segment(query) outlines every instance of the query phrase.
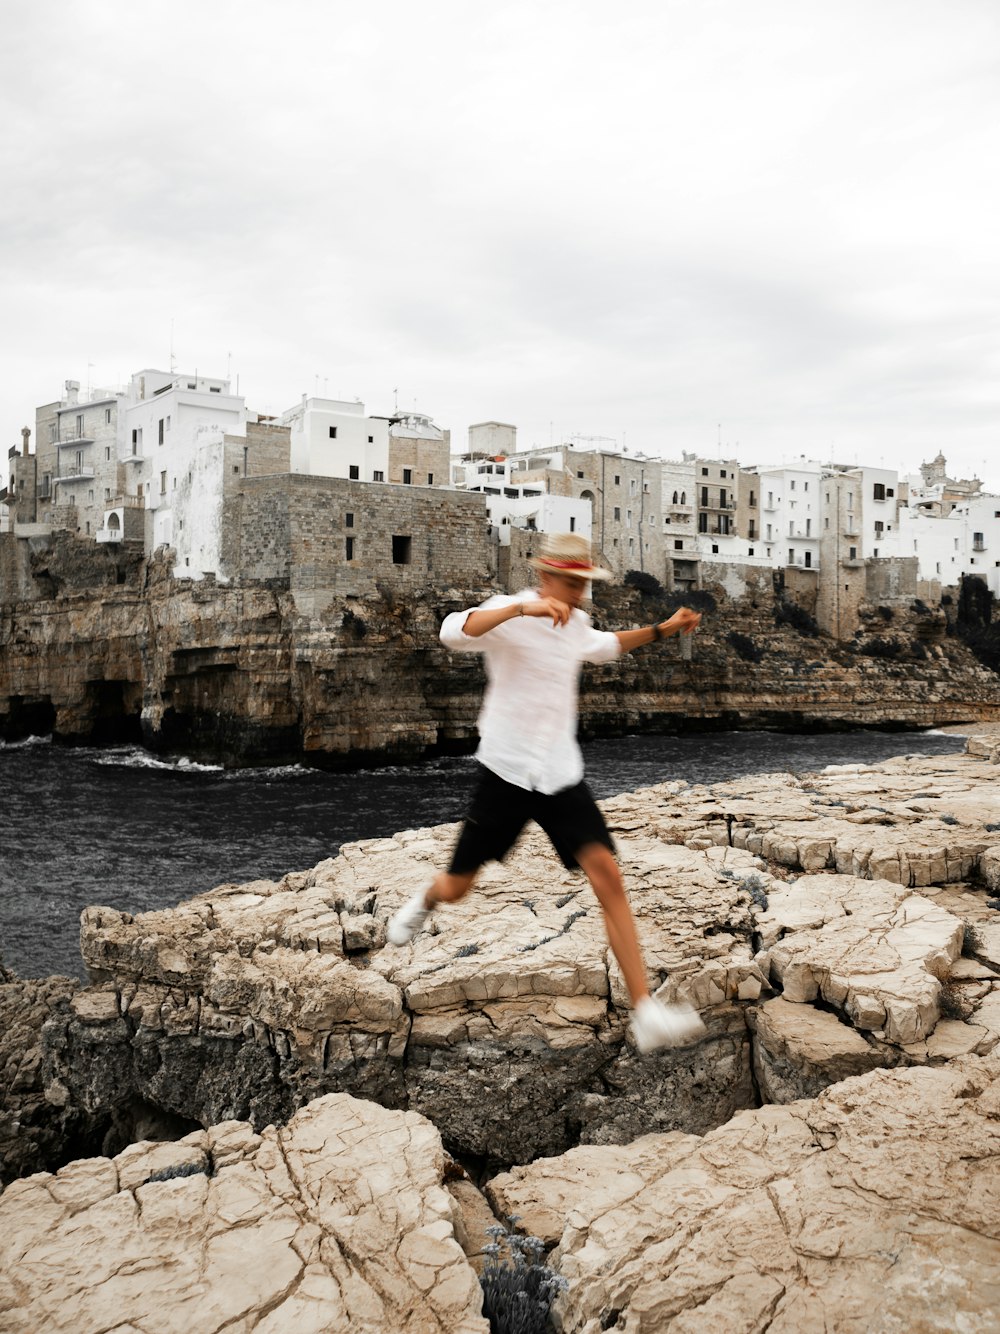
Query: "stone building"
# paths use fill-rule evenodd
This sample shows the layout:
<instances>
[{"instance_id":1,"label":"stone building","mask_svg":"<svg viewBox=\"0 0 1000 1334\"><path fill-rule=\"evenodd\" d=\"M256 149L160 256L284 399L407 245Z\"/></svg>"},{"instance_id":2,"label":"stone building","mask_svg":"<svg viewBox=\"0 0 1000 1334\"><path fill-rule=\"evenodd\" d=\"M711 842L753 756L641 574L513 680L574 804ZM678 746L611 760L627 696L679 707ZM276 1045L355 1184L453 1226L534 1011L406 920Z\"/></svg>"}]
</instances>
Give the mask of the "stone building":
<instances>
[{"instance_id":1,"label":"stone building","mask_svg":"<svg viewBox=\"0 0 1000 1334\"><path fill-rule=\"evenodd\" d=\"M663 461L661 465L661 503L665 560L665 581L667 588L679 590L699 587L701 557L697 537L695 493L695 458L686 456L682 461Z\"/></svg>"},{"instance_id":2,"label":"stone building","mask_svg":"<svg viewBox=\"0 0 1000 1334\"><path fill-rule=\"evenodd\" d=\"M517 452L516 438L518 429L511 424L494 421L471 424L468 429L468 453L471 458L489 457L494 458L510 455Z\"/></svg>"},{"instance_id":3,"label":"stone building","mask_svg":"<svg viewBox=\"0 0 1000 1334\"><path fill-rule=\"evenodd\" d=\"M36 409L37 521L71 529L82 536L95 536L102 526L106 506L126 489L127 479L120 460L119 417L123 394L98 388L82 399L78 381L66 381L62 398Z\"/></svg>"},{"instance_id":4,"label":"stone building","mask_svg":"<svg viewBox=\"0 0 1000 1334\"><path fill-rule=\"evenodd\" d=\"M435 487L407 487L287 474L243 477L231 498L232 566L246 578L286 581L302 614L322 613L336 598L369 596L381 590L399 594L431 587L488 587L496 582L496 543L491 535L483 497Z\"/></svg>"},{"instance_id":5,"label":"stone building","mask_svg":"<svg viewBox=\"0 0 1000 1334\"><path fill-rule=\"evenodd\" d=\"M860 624L859 609L866 596L866 572L860 546L862 523L863 479L857 470L828 469L821 474L815 499L818 503L815 516L819 522L818 553L819 574L817 588L815 616L820 629L838 639L849 639Z\"/></svg>"},{"instance_id":6,"label":"stone building","mask_svg":"<svg viewBox=\"0 0 1000 1334\"><path fill-rule=\"evenodd\" d=\"M451 484L450 431L437 427L429 416L415 412L396 415L391 419L388 436L388 482L403 485L447 487Z\"/></svg>"}]
</instances>

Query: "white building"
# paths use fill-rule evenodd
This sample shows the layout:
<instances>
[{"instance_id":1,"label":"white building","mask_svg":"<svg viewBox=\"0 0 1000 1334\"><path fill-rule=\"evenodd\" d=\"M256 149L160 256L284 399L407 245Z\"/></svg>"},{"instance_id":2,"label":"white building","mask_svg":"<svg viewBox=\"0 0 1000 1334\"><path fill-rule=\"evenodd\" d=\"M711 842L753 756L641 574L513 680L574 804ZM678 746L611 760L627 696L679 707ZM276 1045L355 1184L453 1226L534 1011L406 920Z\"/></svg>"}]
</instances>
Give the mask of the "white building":
<instances>
[{"instance_id":1,"label":"white building","mask_svg":"<svg viewBox=\"0 0 1000 1334\"><path fill-rule=\"evenodd\" d=\"M389 418L366 416L363 402L310 397L303 393L300 403L284 412L278 420L291 431L291 472L318 476L337 477L352 480L386 482L389 472Z\"/></svg>"},{"instance_id":2,"label":"white building","mask_svg":"<svg viewBox=\"0 0 1000 1334\"><path fill-rule=\"evenodd\" d=\"M244 397L231 394L229 380L146 369L133 375L119 408L118 453L124 476L120 493L106 508L100 537L105 540L114 527L112 515L122 521L130 496L142 501L151 519L146 526L146 544L152 552L162 545L174 546L185 524L199 523L205 505L217 505L216 531L221 521L221 476L223 435L245 435L247 416Z\"/></svg>"},{"instance_id":3,"label":"white building","mask_svg":"<svg viewBox=\"0 0 1000 1334\"><path fill-rule=\"evenodd\" d=\"M818 462L803 459L797 466L763 467L756 468L760 489L760 540L754 542L755 556L762 550L764 559L774 566L818 567L821 530L821 483L823 468Z\"/></svg>"},{"instance_id":4,"label":"white building","mask_svg":"<svg viewBox=\"0 0 1000 1334\"><path fill-rule=\"evenodd\" d=\"M576 532L591 540L593 504L590 499L558 494L549 490L544 474L552 460L547 455L534 457L525 455L515 458L501 457L471 458L467 456L453 465L453 481L462 489L485 495L491 524L498 530L502 544L510 544L510 528L517 527L540 532Z\"/></svg>"}]
</instances>

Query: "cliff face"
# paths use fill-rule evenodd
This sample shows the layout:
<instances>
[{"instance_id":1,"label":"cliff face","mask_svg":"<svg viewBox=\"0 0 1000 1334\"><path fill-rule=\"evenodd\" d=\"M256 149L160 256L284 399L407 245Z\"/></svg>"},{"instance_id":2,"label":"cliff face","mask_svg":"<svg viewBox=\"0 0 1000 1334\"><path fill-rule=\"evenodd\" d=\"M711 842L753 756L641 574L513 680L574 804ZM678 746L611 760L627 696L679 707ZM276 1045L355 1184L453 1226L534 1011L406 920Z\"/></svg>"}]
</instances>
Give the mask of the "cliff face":
<instances>
[{"instance_id":1,"label":"cliff face","mask_svg":"<svg viewBox=\"0 0 1000 1334\"><path fill-rule=\"evenodd\" d=\"M0 737L50 731L73 741L142 740L151 747L214 755L234 764L303 757L319 762L416 756L430 749L469 748L484 686L479 660L443 651L436 634L446 612L477 601L490 590L433 588L413 598L384 587L375 598L337 600L321 615L303 615L286 585L262 582L236 586L172 580L166 564L92 550L78 560L80 544L67 540L32 555L30 569L5 582L0 609ZM947 635L943 616L903 607L876 615L852 646L805 634L776 620L777 603L769 586L738 602L720 601L692 641L689 659L678 640L636 652L615 665L586 670L581 685L581 726L585 735L743 727L802 729L853 726L921 726L1000 717L1000 677L982 668L960 642ZM622 587L599 591L594 622L609 629L647 623L669 613L668 604Z\"/></svg>"}]
</instances>

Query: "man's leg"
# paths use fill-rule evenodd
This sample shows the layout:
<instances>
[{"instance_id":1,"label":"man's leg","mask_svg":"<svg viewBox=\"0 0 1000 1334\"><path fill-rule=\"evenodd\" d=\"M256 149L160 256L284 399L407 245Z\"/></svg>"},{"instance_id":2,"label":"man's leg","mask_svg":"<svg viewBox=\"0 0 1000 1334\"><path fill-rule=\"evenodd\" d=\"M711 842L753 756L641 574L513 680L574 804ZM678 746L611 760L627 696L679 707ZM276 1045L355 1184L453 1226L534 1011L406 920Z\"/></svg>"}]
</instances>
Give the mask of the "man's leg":
<instances>
[{"instance_id":1,"label":"man's leg","mask_svg":"<svg viewBox=\"0 0 1000 1334\"><path fill-rule=\"evenodd\" d=\"M602 907L609 942L623 974L633 1007L632 1027L638 1050L645 1053L664 1047L681 1045L706 1034L705 1026L697 1012L689 1005L664 1005L650 995L647 973L638 940L635 922L616 860L611 851L601 843L589 843L575 852L575 859L588 878Z\"/></svg>"},{"instance_id":2,"label":"man's leg","mask_svg":"<svg viewBox=\"0 0 1000 1334\"><path fill-rule=\"evenodd\" d=\"M423 927L429 915L438 904L458 902L471 888L478 873L478 868L464 873L443 872L438 874L427 890L418 892L391 918L387 928L387 939L389 943L397 946L408 945Z\"/></svg>"},{"instance_id":3,"label":"man's leg","mask_svg":"<svg viewBox=\"0 0 1000 1334\"><path fill-rule=\"evenodd\" d=\"M650 995L646 970L639 943L634 919L617 862L610 850L602 844L591 843L575 852L577 862L586 875L602 907L608 939L623 974L633 1008Z\"/></svg>"}]
</instances>

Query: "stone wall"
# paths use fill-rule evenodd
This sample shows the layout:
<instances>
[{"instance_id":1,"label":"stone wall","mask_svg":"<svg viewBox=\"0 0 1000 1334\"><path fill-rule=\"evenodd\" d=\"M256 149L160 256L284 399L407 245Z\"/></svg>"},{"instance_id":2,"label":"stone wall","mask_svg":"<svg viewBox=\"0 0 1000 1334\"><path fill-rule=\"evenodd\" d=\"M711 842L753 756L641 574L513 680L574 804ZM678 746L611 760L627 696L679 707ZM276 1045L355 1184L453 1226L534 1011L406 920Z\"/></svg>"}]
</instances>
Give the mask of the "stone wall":
<instances>
[{"instance_id":1,"label":"stone wall","mask_svg":"<svg viewBox=\"0 0 1000 1334\"><path fill-rule=\"evenodd\" d=\"M450 433L445 431L443 440L435 440L389 434L388 483L404 484L404 469L412 473L408 484L418 486L448 486L450 482Z\"/></svg>"},{"instance_id":2,"label":"stone wall","mask_svg":"<svg viewBox=\"0 0 1000 1334\"><path fill-rule=\"evenodd\" d=\"M400 591L436 588L480 586L496 579L495 549L482 496L424 487L402 487L296 475L246 479L242 490L239 565L245 577L260 579L288 579L298 605L315 610L337 597L372 596L381 585Z\"/></svg>"},{"instance_id":3,"label":"stone wall","mask_svg":"<svg viewBox=\"0 0 1000 1334\"><path fill-rule=\"evenodd\" d=\"M918 596L918 558L913 557L868 559L865 566L867 600L871 602L886 603L896 600L911 601Z\"/></svg>"}]
</instances>

